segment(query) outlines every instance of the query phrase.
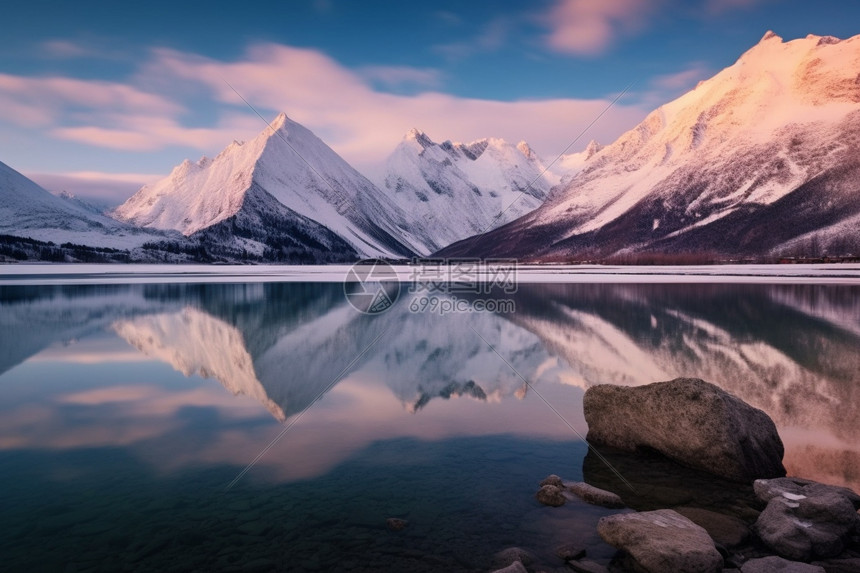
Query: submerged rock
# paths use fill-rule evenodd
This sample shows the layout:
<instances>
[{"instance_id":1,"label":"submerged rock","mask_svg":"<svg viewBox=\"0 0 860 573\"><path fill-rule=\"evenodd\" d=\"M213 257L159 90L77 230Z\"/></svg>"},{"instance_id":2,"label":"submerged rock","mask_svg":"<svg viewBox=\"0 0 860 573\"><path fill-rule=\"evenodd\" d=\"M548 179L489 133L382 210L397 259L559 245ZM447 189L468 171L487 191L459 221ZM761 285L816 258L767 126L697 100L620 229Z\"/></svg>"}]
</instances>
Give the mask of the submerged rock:
<instances>
[{"instance_id":1,"label":"submerged rock","mask_svg":"<svg viewBox=\"0 0 860 573\"><path fill-rule=\"evenodd\" d=\"M835 557L842 552L857 523L857 507L860 503L860 498L853 491L806 480L790 478L769 480L757 480L754 485L755 491L761 500L767 502L767 506L754 525L754 530L765 544L775 552L786 558L805 561L815 558Z\"/></svg>"},{"instance_id":2,"label":"submerged rock","mask_svg":"<svg viewBox=\"0 0 860 573\"><path fill-rule=\"evenodd\" d=\"M609 508L623 508L625 505L621 498L616 494L612 492L598 488L584 482L568 482L566 485L567 489L585 501L591 504Z\"/></svg>"},{"instance_id":3,"label":"submerged rock","mask_svg":"<svg viewBox=\"0 0 860 573\"><path fill-rule=\"evenodd\" d=\"M565 503L566 499L563 494L562 489L554 485L545 485L540 488L536 494L537 500L542 504L555 507L561 506Z\"/></svg>"},{"instance_id":4,"label":"submerged rock","mask_svg":"<svg viewBox=\"0 0 860 573\"><path fill-rule=\"evenodd\" d=\"M568 561L583 558L586 554L586 548L584 544L577 542L568 542L556 548L555 553L559 558L565 561Z\"/></svg>"},{"instance_id":5,"label":"submerged rock","mask_svg":"<svg viewBox=\"0 0 860 573\"><path fill-rule=\"evenodd\" d=\"M825 573L825 569L821 567L800 562L786 560L776 556L764 557L766 558L753 559L745 563L741 569L741 573Z\"/></svg>"},{"instance_id":6,"label":"submerged rock","mask_svg":"<svg viewBox=\"0 0 860 573\"><path fill-rule=\"evenodd\" d=\"M594 561L586 559L567 561L567 567L571 570L578 573L608 573L609 570L604 566Z\"/></svg>"},{"instance_id":7,"label":"submerged rock","mask_svg":"<svg viewBox=\"0 0 860 573\"><path fill-rule=\"evenodd\" d=\"M402 519L396 518L387 518L386 523L388 528L393 531L401 531L408 526L408 521Z\"/></svg>"},{"instance_id":8,"label":"submerged rock","mask_svg":"<svg viewBox=\"0 0 860 573\"><path fill-rule=\"evenodd\" d=\"M498 568L502 568L518 562L524 565L528 565L534 562L534 555L529 551L520 547L510 547L495 554L493 561L494 566Z\"/></svg>"},{"instance_id":9,"label":"submerged rock","mask_svg":"<svg viewBox=\"0 0 860 573\"><path fill-rule=\"evenodd\" d=\"M587 438L591 444L608 446L627 451L650 448L682 464L733 480L749 482L757 478L771 478L784 476L786 472L782 462L784 447L773 422L768 415L714 385L699 379L679 378L674 380L637 387L621 387L610 385L599 385L587 389L583 402L585 417L589 427Z\"/></svg>"},{"instance_id":10,"label":"submerged rock","mask_svg":"<svg viewBox=\"0 0 860 573\"><path fill-rule=\"evenodd\" d=\"M518 561L517 561L504 568L495 570L491 573L528 573L528 572L524 565Z\"/></svg>"},{"instance_id":11,"label":"submerged rock","mask_svg":"<svg viewBox=\"0 0 860 573\"><path fill-rule=\"evenodd\" d=\"M712 539L704 529L674 511L665 509L647 512L618 514L601 518L598 524L598 533L606 542L630 555L640 569L648 573L662 573L671 571L677 573L717 573L723 570L723 558L717 550Z\"/></svg>"},{"instance_id":12,"label":"submerged rock","mask_svg":"<svg viewBox=\"0 0 860 573\"><path fill-rule=\"evenodd\" d=\"M638 511L683 507L697 507L740 518L749 525L755 522L763 506L754 493L752 484L739 483L679 464L654 451L626 452L604 447L599 457L590 449L583 462L583 476L586 482L601 489L617 493L628 507ZM613 469L609 468L605 462L609 463ZM618 474L625 478L623 482Z\"/></svg>"}]
</instances>

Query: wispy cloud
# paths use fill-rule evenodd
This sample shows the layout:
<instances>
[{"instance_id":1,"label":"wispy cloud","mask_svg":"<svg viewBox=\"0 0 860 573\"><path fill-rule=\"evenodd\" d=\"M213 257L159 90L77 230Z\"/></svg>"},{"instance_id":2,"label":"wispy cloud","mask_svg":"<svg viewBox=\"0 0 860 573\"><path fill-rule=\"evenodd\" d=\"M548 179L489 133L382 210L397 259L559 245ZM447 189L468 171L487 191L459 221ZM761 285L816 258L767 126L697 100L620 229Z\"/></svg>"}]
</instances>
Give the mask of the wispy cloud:
<instances>
[{"instance_id":1,"label":"wispy cloud","mask_svg":"<svg viewBox=\"0 0 860 573\"><path fill-rule=\"evenodd\" d=\"M547 47L555 51L577 55L592 56L605 52L618 37L636 32L644 27L661 3L660 0L559 0L543 18L550 31L546 38Z\"/></svg>"},{"instance_id":2,"label":"wispy cloud","mask_svg":"<svg viewBox=\"0 0 860 573\"><path fill-rule=\"evenodd\" d=\"M128 59L128 53L118 49L114 42L103 39L89 38L85 40L78 39L74 40L58 38L44 41L38 47L39 51L42 56L49 59L62 60L87 59L100 60L112 60L116 61Z\"/></svg>"},{"instance_id":3,"label":"wispy cloud","mask_svg":"<svg viewBox=\"0 0 860 573\"><path fill-rule=\"evenodd\" d=\"M685 91L691 89L699 82L713 75L713 71L703 62L694 62L684 69L675 73L660 75L656 76L652 81L654 87L662 90L671 91Z\"/></svg>"},{"instance_id":4,"label":"wispy cloud","mask_svg":"<svg viewBox=\"0 0 860 573\"><path fill-rule=\"evenodd\" d=\"M434 13L434 17L447 25L454 27L459 26L463 24L463 20L460 16L453 12L441 10Z\"/></svg>"},{"instance_id":5,"label":"wispy cloud","mask_svg":"<svg viewBox=\"0 0 860 573\"><path fill-rule=\"evenodd\" d=\"M358 70L359 75L372 82L376 82L390 88L410 87L427 88L437 87L441 85L442 74L439 70L430 68L418 68L406 66L366 66Z\"/></svg>"},{"instance_id":6,"label":"wispy cloud","mask_svg":"<svg viewBox=\"0 0 860 573\"><path fill-rule=\"evenodd\" d=\"M154 118L177 115L184 110L183 106L162 95L153 94L123 83L92 80L85 80L63 77L31 77L0 74L0 120L16 125L27 127L49 126L61 120L74 120L83 121L106 114L145 116Z\"/></svg>"},{"instance_id":7,"label":"wispy cloud","mask_svg":"<svg viewBox=\"0 0 860 573\"><path fill-rule=\"evenodd\" d=\"M285 111L294 119L308 126L349 161L365 167L382 161L410 127L420 127L436 139L470 140L490 136L529 141L539 152L550 155L566 148L572 137L605 107L607 99L559 99L502 101L460 97L429 90L439 81L439 73L427 68L381 67L352 70L319 51L270 43L251 45L241 57L227 62L177 50L157 49L125 83L53 77L0 76L0 122L41 131L52 138L112 149L149 152L175 145L215 154L233 139L248 139L260 132L263 124L229 86L227 81L265 115ZM589 136L608 142L642 118L646 110L621 103L597 124ZM377 82L421 84L428 88L416 94L396 94L377 88ZM190 109L209 108L213 120L207 125L188 126ZM499 41L490 34L486 46Z\"/></svg>"},{"instance_id":8,"label":"wispy cloud","mask_svg":"<svg viewBox=\"0 0 860 573\"><path fill-rule=\"evenodd\" d=\"M94 54L92 50L72 41L58 39L46 41L41 45L42 52L49 57L61 59L70 59L84 57L89 57Z\"/></svg>"},{"instance_id":9,"label":"wispy cloud","mask_svg":"<svg viewBox=\"0 0 860 573\"><path fill-rule=\"evenodd\" d=\"M509 17L499 16L486 23L477 34L464 40L434 45L431 50L451 61L457 61L477 54L497 51L505 45L511 35L513 28L513 22Z\"/></svg>"},{"instance_id":10,"label":"wispy cloud","mask_svg":"<svg viewBox=\"0 0 860 573\"><path fill-rule=\"evenodd\" d=\"M364 78L317 51L274 44L262 44L250 48L244 57L234 62L223 62L166 50L160 52L158 68L161 74L169 74L179 82L199 82L210 89L214 98L222 104L244 107L243 103L224 81L228 80L249 102L271 112L283 110L297 121L326 136L325 140L350 161L369 163L381 160L408 129L417 125L436 138L469 140L492 135L514 140L526 139L541 152L548 154L561 150L569 143L572 135L588 123L607 103L602 99L586 100L562 99L503 102L453 96L436 92L426 92L415 95L394 95L374 90ZM644 110L622 106L615 109L596 127L598 138L609 140L644 116Z\"/></svg>"}]
</instances>

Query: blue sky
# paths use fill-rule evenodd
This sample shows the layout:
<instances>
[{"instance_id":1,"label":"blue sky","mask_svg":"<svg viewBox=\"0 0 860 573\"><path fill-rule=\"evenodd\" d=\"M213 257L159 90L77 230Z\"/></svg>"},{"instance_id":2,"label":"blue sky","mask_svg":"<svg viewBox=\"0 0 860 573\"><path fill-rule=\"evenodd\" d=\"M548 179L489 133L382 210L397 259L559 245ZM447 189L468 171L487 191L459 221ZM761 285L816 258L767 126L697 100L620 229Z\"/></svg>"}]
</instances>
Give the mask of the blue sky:
<instances>
[{"instance_id":1,"label":"blue sky","mask_svg":"<svg viewBox=\"0 0 860 573\"><path fill-rule=\"evenodd\" d=\"M622 90L634 81L632 88L572 149L579 150L592 138L607 143L637 123L646 113L729 65L771 29L787 40L814 34L847 37L860 33L860 3L852 0L809 2L794 0L631 0L445 1L429 3L333 0L264 2L248 0L229 7L203 2L42 2L37 0L4 6L6 24L0 48L0 159L55 191L65 188L84 196L121 200L141 184L163 175L183 159L215 154L233 139L249 139L264 128L263 122L229 89L228 82L267 118L282 111L309 127L358 168L372 173L410 127L419 127L436 140L469 140L489 136L527 140L543 157L554 158Z\"/></svg>"}]
</instances>

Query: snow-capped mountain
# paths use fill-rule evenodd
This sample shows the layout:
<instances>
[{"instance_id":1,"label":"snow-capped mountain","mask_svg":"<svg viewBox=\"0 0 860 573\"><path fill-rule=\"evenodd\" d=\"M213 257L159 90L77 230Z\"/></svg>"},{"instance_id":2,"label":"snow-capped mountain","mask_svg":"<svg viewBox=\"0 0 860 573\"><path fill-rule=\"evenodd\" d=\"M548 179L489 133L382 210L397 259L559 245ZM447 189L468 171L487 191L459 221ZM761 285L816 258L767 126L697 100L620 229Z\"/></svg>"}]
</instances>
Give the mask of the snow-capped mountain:
<instances>
[{"instance_id":1,"label":"snow-capped mountain","mask_svg":"<svg viewBox=\"0 0 860 573\"><path fill-rule=\"evenodd\" d=\"M0 234L11 235L44 241L93 245L115 248L132 248L154 239L153 234L141 231L128 224L110 218L71 200L56 196L4 163L0 162Z\"/></svg>"},{"instance_id":2,"label":"snow-capped mountain","mask_svg":"<svg viewBox=\"0 0 860 573\"><path fill-rule=\"evenodd\" d=\"M726 255L840 255L860 252L860 49L860 35L846 40L811 35L788 43L770 31L734 64L684 95L649 114L644 121L610 145L595 152L584 167L567 182L555 188L542 207L493 232L455 244L440 254L451 256L517 256L529 259L582 259L637 252L684 253L710 253Z\"/></svg>"},{"instance_id":3,"label":"snow-capped mountain","mask_svg":"<svg viewBox=\"0 0 860 573\"><path fill-rule=\"evenodd\" d=\"M525 141L515 145L496 138L481 139L467 144L450 142L434 143L423 131L410 130L387 160L383 184L389 198L410 216L404 229L410 242L421 255L430 254L453 242L497 227L535 209L543 202L554 180L554 174L545 172L544 165Z\"/></svg>"},{"instance_id":4,"label":"snow-capped mountain","mask_svg":"<svg viewBox=\"0 0 860 573\"><path fill-rule=\"evenodd\" d=\"M191 238L202 232L222 243L232 243L234 247L256 252L275 251L288 260L303 259L320 262L356 259L360 256L408 257L414 253L400 240L397 224L404 219L386 200L382 192L307 129L281 113L259 136L246 143L233 142L213 159L204 158L194 163L186 160L161 181L144 187L116 210L114 215L127 222L147 228L176 230Z\"/></svg>"}]
</instances>

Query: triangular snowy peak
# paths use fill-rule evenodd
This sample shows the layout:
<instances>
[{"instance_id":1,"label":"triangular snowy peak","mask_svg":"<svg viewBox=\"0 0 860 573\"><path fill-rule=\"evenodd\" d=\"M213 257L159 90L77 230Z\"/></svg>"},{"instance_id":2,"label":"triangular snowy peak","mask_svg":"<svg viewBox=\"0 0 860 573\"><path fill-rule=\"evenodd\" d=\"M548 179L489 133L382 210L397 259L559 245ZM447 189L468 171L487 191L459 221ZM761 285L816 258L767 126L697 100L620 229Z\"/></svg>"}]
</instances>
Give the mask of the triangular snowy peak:
<instances>
[{"instance_id":1,"label":"triangular snowy peak","mask_svg":"<svg viewBox=\"0 0 860 573\"><path fill-rule=\"evenodd\" d=\"M260 135L246 143L234 142L213 159L204 158L195 163L186 160L161 181L143 188L115 211L117 217L141 226L162 229L174 229L190 236L237 217L267 226L247 239L270 248L296 235L290 231L301 221L301 233L311 233L311 237L299 237L305 245L319 240L324 248L343 251L346 260L364 256L407 257L414 253L395 236L401 217L393 215L381 192L308 129L281 114ZM272 220L270 209L272 200L287 209ZM230 229L220 229L218 235L229 234ZM259 209L262 203L268 206L264 212Z\"/></svg>"}]
</instances>

